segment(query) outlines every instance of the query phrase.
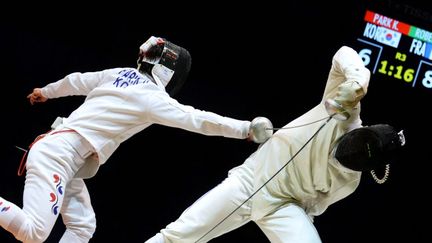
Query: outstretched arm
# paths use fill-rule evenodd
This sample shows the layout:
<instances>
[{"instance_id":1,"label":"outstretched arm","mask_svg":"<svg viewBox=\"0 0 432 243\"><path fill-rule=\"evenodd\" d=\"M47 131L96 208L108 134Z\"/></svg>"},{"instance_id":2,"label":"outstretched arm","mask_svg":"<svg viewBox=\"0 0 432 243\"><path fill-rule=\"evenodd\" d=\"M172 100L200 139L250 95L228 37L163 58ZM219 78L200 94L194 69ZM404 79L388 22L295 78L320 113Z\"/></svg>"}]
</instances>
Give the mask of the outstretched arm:
<instances>
[{"instance_id":1,"label":"outstretched arm","mask_svg":"<svg viewBox=\"0 0 432 243\"><path fill-rule=\"evenodd\" d=\"M27 97L32 105L36 103L40 103L45 102L49 99L67 96L74 95L86 95L93 89L98 86L99 82L103 77L105 71L99 71L101 72L72 73L61 79L55 82L49 84L44 87L40 88L34 88L32 92Z\"/></svg>"},{"instance_id":2,"label":"outstretched arm","mask_svg":"<svg viewBox=\"0 0 432 243\"><path fill-rule=\"evenodd\" d=\"M42 88L40 88L41 95L49 99L57 98L61 97L77 95L86 95L95 88L99 86L105 75L109 75L112 71L113 72L119 71L116 69L109 70L94 72L90 72L80 73L78 72L72 73L57 81L49 84Z\"/></svg>"},{"instance_id":3,"label":"outstretched arm","mask_svg":"<svg viewBox=\"0 0 432 243\"><path fill-rule=\"evenodd\" d=\"M155 96L147 98L151 99L145 103L150 104L147 110L152 123L155 123L167 126L174 127L210 136L221 136L241 139L245 139L259 143L265 142L273 133L273 127L271 123L267 118L259 117L252 121L242 120L238 120L233 118L222 116L212 112L196 109L194 107L181 104L176 100L168 96Z\"/></svg>"}]
</instances>

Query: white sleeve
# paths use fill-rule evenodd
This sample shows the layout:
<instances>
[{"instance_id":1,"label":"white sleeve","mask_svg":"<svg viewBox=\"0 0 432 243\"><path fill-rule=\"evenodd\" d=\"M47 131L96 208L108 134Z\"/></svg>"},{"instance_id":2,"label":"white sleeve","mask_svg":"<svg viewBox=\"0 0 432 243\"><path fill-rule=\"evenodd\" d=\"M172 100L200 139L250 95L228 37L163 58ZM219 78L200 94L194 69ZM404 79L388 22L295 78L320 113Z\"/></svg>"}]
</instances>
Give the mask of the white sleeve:
<instances>
[{"instance_id":1,"label":"white sleeve","mask_svg":"<svg viewBox=\"0 0 432 243\"><path fill-rule=\"evenodd\" d=\"M330 98L334 98L337 92L337 87L341 84L345 82L357 82L363 89L364 94L366 94L368 88L370 77L370 71L365 67L363 62L361 58L355 50L351 48L346 46L342 46L334 55L332 61L332 66L329 75L324 94L323 96L323 100Z\"/></svg>"},{"instance_id":2,"label":"white sleeve","mask_svg":"<svg viewBox=\"0 0 432 243\"><path fill-rule=\"evenodd\" d=\"M97 87L99 83L103 78L105 71L101 71L97 72L92 72L80 73L78 72L72 73L61 79L55 82L49 84L42 88L42 93L45 97L50 98L55 98L74 95L86 95L92 90Z\"/></svg>"},{"instance_id":3,"label":"white sleeve","mask_svg":"<svg viewBox=\"0 0 432 243\"><path fill-rule=\"evenodd\" d=\"M250 121L240 120L235 119L219 115L214 113L196 109L191 106L183 105L169 96L155 95L150 98L149 114L153 123L184 129L189 131L211 136L221 136L240 139L244 139L247 138L250 124Z\"/></svg>"}]
</instances>

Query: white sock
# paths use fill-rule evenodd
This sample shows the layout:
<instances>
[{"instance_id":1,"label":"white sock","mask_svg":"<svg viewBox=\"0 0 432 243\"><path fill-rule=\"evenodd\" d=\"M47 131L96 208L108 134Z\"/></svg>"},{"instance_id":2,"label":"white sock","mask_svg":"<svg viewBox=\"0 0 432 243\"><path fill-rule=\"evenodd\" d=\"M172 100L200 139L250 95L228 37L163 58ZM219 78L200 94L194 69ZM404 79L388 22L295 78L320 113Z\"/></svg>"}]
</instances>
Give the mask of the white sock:
<instances>
[{"instance_id":1,"label":"white sock","mask_svg":"<svg viewBox=\"0 0 432 243\"><path fill-rule=\"evenodd\" d=\"M165 243L163 235L161 233L157 233L156 235L146 241L145 243Z\"/></svg>"},{"instance_id":2,"label":"white sock","mask_svg":"<svg viewBox=\"0 0 432 243\"><path fill-rule=\"evenodd\" d=\"M90 240L85 237L81 237L70 231L66 230L59 242L60 243L72 243L70 242L77 243L88 243L89 241Z\"/></svg>"}]
</instances>

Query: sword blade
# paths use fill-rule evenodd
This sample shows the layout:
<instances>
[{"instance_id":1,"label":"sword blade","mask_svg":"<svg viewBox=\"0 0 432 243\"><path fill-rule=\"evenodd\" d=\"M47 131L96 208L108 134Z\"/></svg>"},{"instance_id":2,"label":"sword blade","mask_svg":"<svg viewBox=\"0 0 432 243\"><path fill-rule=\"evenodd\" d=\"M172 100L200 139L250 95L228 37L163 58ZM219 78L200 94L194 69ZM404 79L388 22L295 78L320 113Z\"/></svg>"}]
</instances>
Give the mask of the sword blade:
<instances>
[{"instance_id":1,"label":"sword blade","mask_svg":"<svg viewBox=\"0 0 432 243\"><path fill-rule=\"evenodd\" d=\"M15 145L16 148L22 151L27 152L29 151L25 149Z\"/></svg>"}]
</instances>

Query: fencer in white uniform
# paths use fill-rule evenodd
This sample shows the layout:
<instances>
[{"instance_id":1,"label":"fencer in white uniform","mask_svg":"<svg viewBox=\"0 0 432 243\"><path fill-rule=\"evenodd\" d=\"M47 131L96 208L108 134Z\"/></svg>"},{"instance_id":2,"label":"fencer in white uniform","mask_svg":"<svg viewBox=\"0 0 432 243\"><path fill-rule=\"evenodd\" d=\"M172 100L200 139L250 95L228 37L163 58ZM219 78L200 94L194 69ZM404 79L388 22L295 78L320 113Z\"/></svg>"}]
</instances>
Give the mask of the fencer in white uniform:
<instances>
[{"instance_id":1,"label":"fencer in white uniform","mask_svg":"<svg viewBox=\"0 0 432 243\"><path fill-rule=\"evenodd\" d=\"M394 148L399 148L401 137L394 128L386 124L363 127L360 117L360 100L367 92L371 72L366 68L357 52L349 47L343 46L335 53L322 100L319 104L278 131L245 160L243 164L230 170L226 179L199 199L183 212L178 219L169 224L153 237L145 242L150 243L175 243L205 242L235 229L251 221L255 222L272 243L284 242L288 243L312 243L321 242L320 236L313 224L313 218L323 213L329 206L353 193L359 184L362 172L381 165L381 155L374 156L375 147L367 152L363 151L365 140L372 145L369 141L382 141L374 136L379 134L387 138L388 143L396 143ZM348 146L339 146L343 141L347 142ZM372 149L372 158L380 158L373 160L369 157ZM366 136L357 136L359 131ZM376 149L382 149L377 145ZM346 140L342 139L346 135Z\"/></svg>"},{"instance_id":2,"label":"fencer in white uniform","mask_svg":"<svg viewBox=\"0 0 432 243\"><path fill-rule=\"evenodd\" d=\"M42 136L33 143L27 157L25 184L22 209L15 204L0 197L0 225L15 236L17 240L27 243L40 243L47 239L60 213L67 228L60 243L82 243L90 241L96 227L96 220L87 189L83 179L93 177L101 165L105 163L122 142L153 124L159 124L211 136L221 136L238 139L248 139L260 143L273 134L266 127L271 122L263 123L261 118L251 121L234 119L181 104L169 95L178 90L187 77L191 64L191 58L188 51L162 38L152 37L140 47L140 55L137 68L116 68L96 72L72 73L61 79L42 88L36 88L28 97L31 103L44 102L49 99L75 95L86 96L85 102L66 118L57 120L53 130Z\"/></svg>"}]
</instances>

